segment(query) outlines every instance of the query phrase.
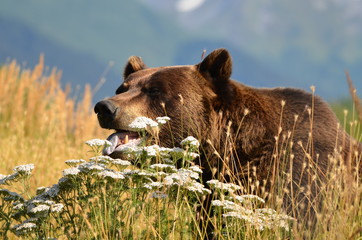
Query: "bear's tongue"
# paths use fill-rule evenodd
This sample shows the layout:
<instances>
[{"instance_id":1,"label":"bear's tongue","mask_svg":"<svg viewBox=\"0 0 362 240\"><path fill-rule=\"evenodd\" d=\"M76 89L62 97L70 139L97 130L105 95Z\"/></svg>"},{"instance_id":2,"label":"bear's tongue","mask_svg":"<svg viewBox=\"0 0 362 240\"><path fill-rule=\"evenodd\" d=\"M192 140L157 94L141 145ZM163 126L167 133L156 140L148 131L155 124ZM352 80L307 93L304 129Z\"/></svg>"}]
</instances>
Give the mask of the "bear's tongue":
<instances>
[{"instance_id":1,"label":"bear's tongue","mask_svg":"<svg viewBox=\"0 0 362 240\"><path fill-rule=\"evenodd\" d=\"M129 132L123 131L121 132L116 132L110 135L107 139L107 140L111 142L112 145L108 147L104 148L103 153L105 155L109 155L114 152L118 148L122 146L131 145L133 146L138 144L140 142L140 138L138 133L136 132Z\"/></svg>"}]
</instances>

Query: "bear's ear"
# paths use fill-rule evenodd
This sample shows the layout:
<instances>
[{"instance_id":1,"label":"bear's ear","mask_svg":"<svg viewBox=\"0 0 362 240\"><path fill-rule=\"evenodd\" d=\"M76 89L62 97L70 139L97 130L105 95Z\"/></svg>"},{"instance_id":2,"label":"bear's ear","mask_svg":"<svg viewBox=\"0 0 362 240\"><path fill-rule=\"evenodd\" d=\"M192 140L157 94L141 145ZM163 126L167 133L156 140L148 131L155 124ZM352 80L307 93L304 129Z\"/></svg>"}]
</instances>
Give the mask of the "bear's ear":
<instances>
[{"instance_id":1,"label":"bear's ear","mask_svg":"<svg viewBox=\"0 0 362 240\"><path fill-rule=\"evenodd\" d=\"M146 66L141 58L137 56L131 56L128 60L128 61L125 67L123 75L124 79L125 79L131 74L137 71L147 68L147 66Z\"/></svg>"},{"instance_id":2,"label":"bear's ear","mask_svg":"<svg viewBox=\"0 0 362 240\"><path fill-rule=\"evenodd\" d=\"M228 81L231 75L232 71L232 61L231 57L229 53L226 49L221 48L215 50L208 55L201 63L197 64L198 69L203 76L207 77L211 77L214 83L219 83L224 82L224 83Z\"/></svg>"}]
</instances>

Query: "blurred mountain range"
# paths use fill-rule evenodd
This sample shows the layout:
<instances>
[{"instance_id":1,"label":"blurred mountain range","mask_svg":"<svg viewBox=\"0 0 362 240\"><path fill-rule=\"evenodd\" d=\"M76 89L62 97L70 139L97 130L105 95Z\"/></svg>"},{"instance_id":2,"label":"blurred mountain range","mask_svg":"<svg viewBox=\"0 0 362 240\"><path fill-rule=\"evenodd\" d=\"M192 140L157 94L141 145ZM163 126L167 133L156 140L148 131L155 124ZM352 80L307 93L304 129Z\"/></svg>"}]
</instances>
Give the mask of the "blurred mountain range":
<instances>
[{"instance_id":1,"label":"blurred mountain range","mask_svg":"<svg viewBox=\"0 0 362 240\"><path fill-rule=\"evenodd\" d=\"M101 78L106 78L105 84L95 93L95 101L112 94L120 82L124 64L129 56L136 55L142 56L148 66L194 64L200 61L203 49L209 52L218 47L228 48L233 56L234 64L233 78L251 86L264 87L283 86L300 87L308 90L311 85L316 85L316 93L330 100L341 99L349 94L343 71L348 70L358 90L362 92L362 0L309 0L299 1L277 0L148 0L126 1L109 0L105 1L89 0L76 0L48 1L38 0L24 1L2 0L0 11L0 65L13 58L30 67L37 63L40 54L44 52L46 64L51 67L55 66L63 71L62 83L71 83L74 89L87 83L95 87Z\"/></svg>"}]
</instances>

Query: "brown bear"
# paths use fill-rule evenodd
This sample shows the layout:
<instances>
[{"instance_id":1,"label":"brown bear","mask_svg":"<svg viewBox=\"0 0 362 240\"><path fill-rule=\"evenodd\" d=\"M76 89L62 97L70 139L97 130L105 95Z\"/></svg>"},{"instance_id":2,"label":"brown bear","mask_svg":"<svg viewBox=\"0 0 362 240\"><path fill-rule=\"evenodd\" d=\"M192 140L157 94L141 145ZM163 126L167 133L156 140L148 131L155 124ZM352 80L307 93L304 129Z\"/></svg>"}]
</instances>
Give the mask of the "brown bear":
<instances>
[{"instance_id":1,"label":"brown bear","mask_svg":"<svg viewBox=\"0 0 362 240\"><path fill-rule=\"evenodd\" d=\"M238 183L247 186L253 181L267 192L273 192L277 188L286 193L282 204L286 210L304 209L293 215L297 217L299 212L307 213L314 210L317 206L313 204L318 194L318 183L323 181L330 166L331 156L339 155L353 169L354 163L350 154L361 147L340 128L336 117L328 105L320 98L302 90L287 88L253 88L230 79L232 71L232 59L227 49L216 49L196 65L148 68L139 57L131 56L124 70L124 81L116 91L116 95L96 104L95 109L101 127L116 130L111 139L117 138L117 145L105 154L115 157L119 156L118 145L125 143L126 139L134 139L139 137L128 126L137 116L145 116L152 119L167 115L171 119L168 126L160 130L159 136L161 145L173 146L189 135L198 138L201 144L201 155L199 160L204 170L203 181L205 182L213 177L220 178L225 181L237 179ZM284 179L284 186L280 181Z\"/></svg>"}]
</instances>

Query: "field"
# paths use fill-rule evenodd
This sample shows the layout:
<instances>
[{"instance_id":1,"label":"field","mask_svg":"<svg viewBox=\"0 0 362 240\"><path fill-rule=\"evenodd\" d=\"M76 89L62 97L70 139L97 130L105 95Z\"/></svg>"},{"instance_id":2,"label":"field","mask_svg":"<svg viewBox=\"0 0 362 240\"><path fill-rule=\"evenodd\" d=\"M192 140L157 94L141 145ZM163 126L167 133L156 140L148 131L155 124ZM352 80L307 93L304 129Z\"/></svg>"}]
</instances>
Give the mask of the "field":
<instances>
[{"instance_id":1,"label":"field","mask_svg":"<svg viewBox=\"0 0 362 240\"><path fill-rule=\"evenodd\" d=\"M322 188L323 203L316 217L316 224L305 221L296 221L293 217L284 214L280 206L280 200L288 189L282 184L281 188L275 190L273 201L265 203L263 190L258 191L258 183L250 187L253 191L243 190L236 180L232 183L222 183L217 180L207 183L214 189L212 214L206 213L201 225L197 219L197 209L203 199L210 195L210 191L199 183L201 169L191 161L199 154L197 140L189 137L182 143L183 148L167 149L154 145L128 151L140 164L137 168L127 161L114 160L100 156L100 150L107 143L101 140L87 141L93 139L103 139L111 133L100 128L92 109L92 91L88 86L78 99L71 99L69 86L64 91L59 84L61 73L55 69L47 69L41 56L38 66L31 70L24 70L15 62L0 67L0 177L1 182L0 199L0 238L14 239L18 238L37 239L53 238L62 239L201 239L206 236L206 226L208 222L215 226L215 234L222 239L362 239L362 194L361 177L357 174L351 176L349 171L337 163L341 156L336 155L332 161L336 162ZM361 141L359 122L354 120L357 115L353 110L345 111L343 106L336 105L335 109L341 116L342 125L355 137ZM182 161L182 166L176 170L175 161ZM159 119L155 124L168 124ZM355 155L356 160L361 162L361 156ZM282 155L276 154L276 158L284 159Z\"/></svg>"}]
</instances>

